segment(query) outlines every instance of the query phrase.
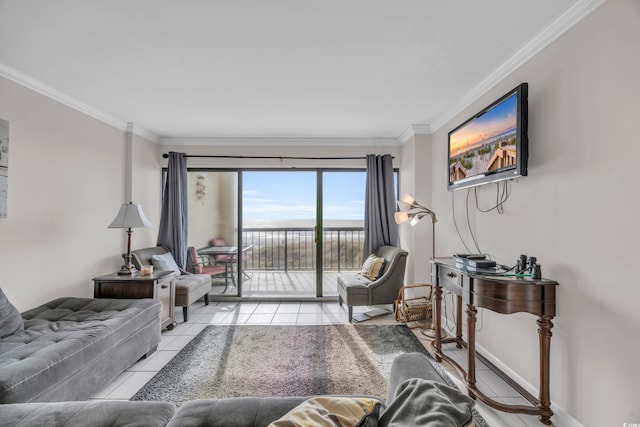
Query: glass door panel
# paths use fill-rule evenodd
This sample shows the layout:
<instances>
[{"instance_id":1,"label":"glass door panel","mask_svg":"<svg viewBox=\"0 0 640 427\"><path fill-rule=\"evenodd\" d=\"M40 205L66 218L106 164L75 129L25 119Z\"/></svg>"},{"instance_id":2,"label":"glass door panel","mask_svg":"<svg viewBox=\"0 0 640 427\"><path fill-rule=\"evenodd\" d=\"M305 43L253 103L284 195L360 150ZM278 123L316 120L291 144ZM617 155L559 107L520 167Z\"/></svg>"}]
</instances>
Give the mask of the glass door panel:
<instances>
[{"instance_id":1,"label":"glass door panel","mask_svg":"<svg viewBox=\"0 0 640 427\"><path fill-rule=\"evenodd\" d=\"M322 192L323 196L322 205L322 251L323 259L322 296L337 296L337 274L342 271L355 271L360 270L362 262L362 251L364 240L364 210L366 171L325 171L322 175Z\"/></svg>"},{"instance_id":2,"label":"glass door panel","mask_svg":"<svg viewBox=\"0 0 640 427\"><path fill-rule=\"evenodd\" d=\"M238 263L238 203L239 171L189 170L187 174L188 184L188 246L193 246L199 255L197 261L206 272L208 266L217 267L208 271L215 273L212 277L212 295L220 295L239 296L242 283L242 262Z\"/></svg>"},{"instance_id":3,"label":"glass door panel","mask_svg":"<svg viewBox=\"0 0 640 427\"><path fill-rule=\"evenodd\" d=\"M316 171L269 170L271 171L243 171L242 176L243 189L242 194L242 234L244 244L252 247L245 265L246 271L251 279L245 279L242 296L249 297L315 297L317 293L316 274L316 258L315 231L317 211L317 190Z\"/></svg>"}]
</instances>

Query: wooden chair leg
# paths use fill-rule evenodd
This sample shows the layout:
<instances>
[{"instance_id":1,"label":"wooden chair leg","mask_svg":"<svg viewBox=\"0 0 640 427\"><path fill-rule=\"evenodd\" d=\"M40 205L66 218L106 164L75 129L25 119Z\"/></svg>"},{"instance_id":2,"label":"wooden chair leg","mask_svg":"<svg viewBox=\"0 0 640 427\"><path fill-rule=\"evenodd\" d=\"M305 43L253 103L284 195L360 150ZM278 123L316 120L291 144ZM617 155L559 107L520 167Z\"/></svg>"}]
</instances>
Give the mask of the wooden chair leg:
<instances>
[{"instance_id":1,"label":"wooden chair leg","mask_svg":"<svg viewBox=\"0 0 640 427\"><path fill-rule=\"evenodd\" d=\"M188 308L189 307L185 306L183 308L183 318L185 323L188 322Z\"/></svg>"}]
</instances>

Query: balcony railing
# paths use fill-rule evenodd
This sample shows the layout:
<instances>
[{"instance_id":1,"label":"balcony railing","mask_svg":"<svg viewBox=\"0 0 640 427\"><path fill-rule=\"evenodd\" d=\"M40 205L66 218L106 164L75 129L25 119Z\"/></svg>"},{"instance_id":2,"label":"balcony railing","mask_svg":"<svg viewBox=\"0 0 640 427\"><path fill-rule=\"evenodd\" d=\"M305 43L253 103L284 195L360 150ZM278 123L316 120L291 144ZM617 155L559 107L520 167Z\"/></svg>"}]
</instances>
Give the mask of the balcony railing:
<instances>
[{"instance_id":1,"label":"balcony railing","mask_svg":"<svg viewBox=\"0 0 640 427\"><path fill-rule=\"evenodd\" d=\"M314 236L314 228L302 227L304 228L243 228L243 245L253 245L253 249L246 254L247 259L243 267L248 270L316 270L316 246ZM364 242L364 231L362 227L325 227L322 232L323 270L332 271L359 270L362 263L362 250Z\"/></svg>"}]
</instances>

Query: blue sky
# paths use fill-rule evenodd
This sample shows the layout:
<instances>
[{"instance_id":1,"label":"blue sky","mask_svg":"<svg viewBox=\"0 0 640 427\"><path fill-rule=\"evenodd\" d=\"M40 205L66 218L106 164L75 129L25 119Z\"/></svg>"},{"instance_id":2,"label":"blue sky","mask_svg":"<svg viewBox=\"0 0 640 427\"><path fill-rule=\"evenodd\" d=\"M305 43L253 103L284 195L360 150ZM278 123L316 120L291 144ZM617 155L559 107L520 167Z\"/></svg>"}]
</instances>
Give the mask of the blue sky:
<instances>
[{"instance_id":1,"label":"blue sky","mask_svg":"<svg viewBox=\"0 0 640 427\"><path fill-rule=\"evenodd\" d=\"M245 219L315 219L316 203L316 171L244 171L243 176L243 215ZM364 213L365 181L365 171L356 171L354 172L324 172L323 188L324 198L324 218L330 220L342 220L363 219Z\"/></svg>"}]
</instances>

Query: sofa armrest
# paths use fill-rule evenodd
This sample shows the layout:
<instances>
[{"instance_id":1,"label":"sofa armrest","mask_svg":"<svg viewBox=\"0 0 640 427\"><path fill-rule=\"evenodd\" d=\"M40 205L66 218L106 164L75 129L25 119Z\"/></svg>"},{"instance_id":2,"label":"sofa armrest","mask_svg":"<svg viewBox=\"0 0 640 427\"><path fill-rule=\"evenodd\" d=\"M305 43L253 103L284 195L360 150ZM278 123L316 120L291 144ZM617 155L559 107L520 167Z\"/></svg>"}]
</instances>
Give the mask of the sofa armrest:
<instances>
[{"instance_id":1,"label":"sofa armrest","mask_svg":"<svg viewBox=\"0 0 640 427\"><path fill-rule=\"evenodd\" d=\"M427 355L420 353L404 353L395 358L392 364L387 392L387 405L395 399L397 386L409 379L418 378L442 382L442 378L435 370L427 359Z\"/></svg>"},{"instance_id":2,"label":"sofa armrest","mask_svg":"<svg viewBox=\"0 0 640 427\"><path fill-rule=\"evenodd\" d=\"M0 404L0 425L23 426L42 426L61 427L75 425L112 426L125 424L130 426L163 427L170 421L176 410L175 405L164 402L128 402L91 400L78 402L35 403Z\"/></svg>"}]
</instances>

